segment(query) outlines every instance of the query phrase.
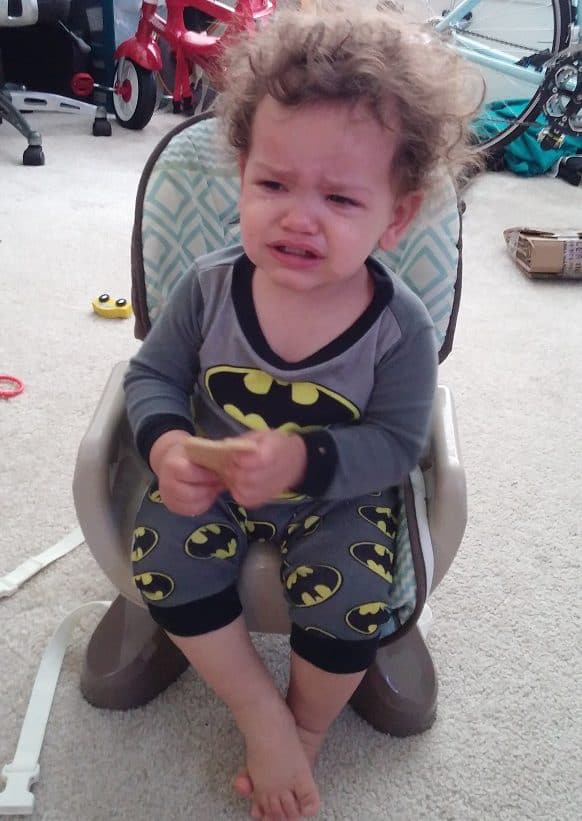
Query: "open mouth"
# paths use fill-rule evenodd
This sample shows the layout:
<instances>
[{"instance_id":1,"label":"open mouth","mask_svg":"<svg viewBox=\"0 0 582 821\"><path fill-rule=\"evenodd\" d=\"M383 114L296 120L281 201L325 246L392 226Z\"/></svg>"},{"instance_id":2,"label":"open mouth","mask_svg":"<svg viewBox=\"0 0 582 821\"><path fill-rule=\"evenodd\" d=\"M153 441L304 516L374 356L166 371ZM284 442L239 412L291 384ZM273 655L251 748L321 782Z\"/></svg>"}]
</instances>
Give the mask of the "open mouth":
<instances>
[{"instance_id":1,"label":"open mouth","mask_svg":"<svg viewBox=\"0 0 582 821\"><path fill-rule=\"evenodd\" d=\"M283 244L278 244L273 246L276 251L285 255L307 259L315 259L319 258L319 255L308 249L304 249Z\"/></svg>"}]
</instances>

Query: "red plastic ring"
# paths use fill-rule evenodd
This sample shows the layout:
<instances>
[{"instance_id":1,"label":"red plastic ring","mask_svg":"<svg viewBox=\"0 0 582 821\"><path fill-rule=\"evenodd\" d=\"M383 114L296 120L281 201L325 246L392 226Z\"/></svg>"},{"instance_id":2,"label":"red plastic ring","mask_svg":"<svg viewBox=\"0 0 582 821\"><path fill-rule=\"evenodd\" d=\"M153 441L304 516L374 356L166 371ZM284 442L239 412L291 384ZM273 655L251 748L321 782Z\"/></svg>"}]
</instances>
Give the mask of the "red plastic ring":
<instances>
[{"instance_id":1,"label":"red plastic ring","mask_svg":"<svg viewBox=\"0 0 582 821\"><path fill-rule=\"evenodd\" d=\"M0 374L0 397L5 399L14 397L20 394L24 389L24 385L21 380L13 376L5 374ZM2 387L6 383L12 387L7 388Z\"/></svg>"}]
</instances>

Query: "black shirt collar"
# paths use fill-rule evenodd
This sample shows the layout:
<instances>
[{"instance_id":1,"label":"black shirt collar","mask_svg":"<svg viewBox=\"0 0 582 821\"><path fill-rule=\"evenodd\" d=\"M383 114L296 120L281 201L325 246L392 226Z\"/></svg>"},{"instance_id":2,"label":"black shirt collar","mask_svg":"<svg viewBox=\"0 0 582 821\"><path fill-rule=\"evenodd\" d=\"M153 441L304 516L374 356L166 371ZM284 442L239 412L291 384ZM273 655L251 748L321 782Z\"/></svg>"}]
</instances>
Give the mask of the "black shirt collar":
<instances>
[{"instance_id":1,"label":"black shirt collar","mask_svg":"<svg viewBox=\"0 0 582 821\"><path fill-rule=\"evenodd\" d=\"M279 369L294 370L311 367L336 357L349 348L369 330L393 298L394 287L389 273L378 261L371 257L367 258L366 265L374 280L374 294L371 302L354 323L333 340L310 356L298 362L290 363L278 356L269 346L260 326L256 312L252 294L252 283L255 267L244 253L234 264L232 280L232 297L238 321L245 336L257 354L264 360Z\"/></svg>"}]
</instances>

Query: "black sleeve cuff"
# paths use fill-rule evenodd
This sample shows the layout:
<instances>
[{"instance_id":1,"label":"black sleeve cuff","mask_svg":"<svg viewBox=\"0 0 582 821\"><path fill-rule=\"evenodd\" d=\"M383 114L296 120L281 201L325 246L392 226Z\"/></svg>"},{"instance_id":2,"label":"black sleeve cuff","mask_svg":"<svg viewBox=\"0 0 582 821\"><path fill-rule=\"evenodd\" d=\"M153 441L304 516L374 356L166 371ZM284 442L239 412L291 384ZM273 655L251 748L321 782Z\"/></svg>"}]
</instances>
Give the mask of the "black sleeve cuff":
<instances>
[{"instance_id":1,"label":"black sleeve cuff","mask_svg":"<svg viewBox=\"0 0 582 821\"><path fill-rule=\"evenodd\" d=\"M346 674L361 672L368 669L374 660L380 641L379 637L357 640L349 640L333 638L319 634L314 631L306 630L293 623L291 631L290 644L295 653L318 668L331 673Z\"/></svg>"},{"instance_id":2,"label":"black sleeve cuff","mask_svg":"<svg viewBox=\"0 0 582 821\"><path fill-rule=\"evenodd\" d=\"M175 635L186 637L201 635L221 629L234 621L242 612L242 607L238 594L237 589L235 585L203 599L171 607L162 607L146 601L147 606L154 621L164 629Z\"/></svg>"},{"instance_id":3,"label":"black sleeve cuff","mask_svg":"<svg viewBox=\"0 0 582 821\"><path fill-rule=\"evenodd\" d=\"M152 447L156 440L163 434L172 430L183 430L195 435L194 423L179 415L167 414L163 414L154 417L145 424L138 433L136 437L136 446L143 459L149 464L149 455Z\"/></svg>"},{"instance_id":4,"label":"black sleeve cuff","mask_svg":"<svg viewBox=\"0 0 582 821\"><path fill-rule=\"evenodd\" d=\"M328 487L332 480L337 466L338 458L337 449L333 438L327 430L318 430L308 433L300 434L305 444L307 452L307 465L303 480L298 487L292 489L297 492L313 497L321 496Z\"/></svg>"}]
</instances>

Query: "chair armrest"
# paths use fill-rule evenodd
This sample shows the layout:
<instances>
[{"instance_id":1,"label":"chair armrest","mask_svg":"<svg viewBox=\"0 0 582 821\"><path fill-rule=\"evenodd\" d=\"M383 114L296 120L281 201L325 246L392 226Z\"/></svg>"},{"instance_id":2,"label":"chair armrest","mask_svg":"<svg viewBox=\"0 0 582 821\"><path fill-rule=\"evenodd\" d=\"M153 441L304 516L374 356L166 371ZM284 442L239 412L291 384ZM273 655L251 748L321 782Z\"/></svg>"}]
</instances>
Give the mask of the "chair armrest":
<instances>
[{"instance_id":1,"label":"chair armrest","mask_svg":"<svg viewBox=\"0 0 582 821\"><path fill-rule=\"evenodd\" d=\"M467 515L466 480L460 452L457 426L453 400L450 390L444 386L438 386L434 402L431 441L431 463L425 474L427 493L428 523L433 547L435 563L432 590L438 585L448 570L460 545L466 527Z\"/></svg>"},{"instance_id":2,"label":"chair armrest","mask_svg":"<svg viewBox=\"0 0 582 821\"><path fill-rule=\"evenodd\" d=\"M141 605L142 601L133 583L130 558L134 516L150 476L149 472L135 449L125 410L125 399L122 384L127 362L120 362L113 369L88 428L79 446L73 481L73 495L78 519L86 541L97 562L114 585L123 595Z\"/></svg>"}]
</instances>

